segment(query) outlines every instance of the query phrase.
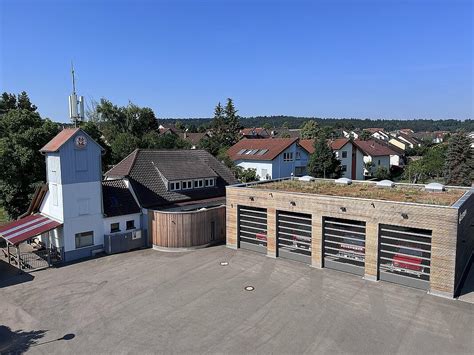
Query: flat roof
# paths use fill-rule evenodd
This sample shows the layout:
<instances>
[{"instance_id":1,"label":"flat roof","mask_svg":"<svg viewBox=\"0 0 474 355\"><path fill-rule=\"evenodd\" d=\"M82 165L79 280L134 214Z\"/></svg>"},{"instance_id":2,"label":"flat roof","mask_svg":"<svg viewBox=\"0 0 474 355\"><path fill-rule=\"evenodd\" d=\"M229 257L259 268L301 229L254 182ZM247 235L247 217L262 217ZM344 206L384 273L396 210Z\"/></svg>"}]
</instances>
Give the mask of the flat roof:
<instances>
[{"instance_id":1,"label":"flat roof","mask_svg":"<svg viewBox=\"0 0 474 355\"><path fill-rule=\"evenodd\" d=\"M278 190L290 192L303 193L331 196L359 198L400 202L444 206L452 206L471 188L465 187L446 187L446 190L442 192L431 192L425 190L425 185L411 184L396 184L391 188L382 188L376 186L376 182L368 181L353 181L351 185L336 184L334 180L322 179L316 179L313 181L309 181L289 180L273 180L266 182L253 183L245 185L247 187L261 189Z\"/></svg>"}]
</instances>

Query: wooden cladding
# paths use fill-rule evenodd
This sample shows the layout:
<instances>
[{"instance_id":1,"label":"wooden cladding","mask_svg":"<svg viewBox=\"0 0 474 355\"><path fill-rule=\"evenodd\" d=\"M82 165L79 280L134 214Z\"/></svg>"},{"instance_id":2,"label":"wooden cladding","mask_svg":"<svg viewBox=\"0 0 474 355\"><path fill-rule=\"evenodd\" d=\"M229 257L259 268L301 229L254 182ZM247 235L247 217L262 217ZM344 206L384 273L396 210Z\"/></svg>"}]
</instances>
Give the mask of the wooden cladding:
<instances>
[{"instance_id":1,"label":"wooden cladding","mask_svg":"<svg viewBox=\"0 0 474 355\"><path fill-rule=\"evenodd\" d=\"M226 230L225 226L226 212L225 206L221 206L199 211L183 212L149 211L149 233L151 242L155 246L169 248L190 248L225 241L225 234Z\"/></svg>"}]
</instances>

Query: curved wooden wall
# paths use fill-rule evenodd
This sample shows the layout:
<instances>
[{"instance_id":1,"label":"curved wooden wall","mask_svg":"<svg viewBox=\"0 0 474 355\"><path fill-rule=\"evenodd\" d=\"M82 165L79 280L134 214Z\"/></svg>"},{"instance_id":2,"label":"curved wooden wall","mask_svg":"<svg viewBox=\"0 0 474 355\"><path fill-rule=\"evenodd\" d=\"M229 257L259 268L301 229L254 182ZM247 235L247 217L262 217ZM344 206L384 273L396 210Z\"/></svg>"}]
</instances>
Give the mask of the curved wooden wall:
<instances>
[{"instance_id":1,"label":"curved wooden wall","mask_svg":"<svg viewBox=\"0 0 474 355\"><path fill-rule=\"evenodd\" d=\"M200 246L225 240L226 225L225 227L226 209L225 205L200 211L182 212L177 212L155 211L149 210L148 214L150 240L154 246L170 248L187 248ZM212 222L214 222L215 231L213 240L211 230Z\"/></svg>"}]
</instances>

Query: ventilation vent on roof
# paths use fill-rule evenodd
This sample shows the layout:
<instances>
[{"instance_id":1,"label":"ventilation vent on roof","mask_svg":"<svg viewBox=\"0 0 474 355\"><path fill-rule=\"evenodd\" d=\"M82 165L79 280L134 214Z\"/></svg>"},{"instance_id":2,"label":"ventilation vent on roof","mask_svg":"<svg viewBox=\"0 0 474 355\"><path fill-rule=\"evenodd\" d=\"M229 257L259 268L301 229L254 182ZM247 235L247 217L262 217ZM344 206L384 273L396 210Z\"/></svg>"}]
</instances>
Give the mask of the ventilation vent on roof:
<instances>
[{"instance_id":1,"label":"ventilation vent on roof","mask_svg":"<svg viewBox=\"0 0 474 355\"><path fill-rule=\"evenodd\" d=\"M315 178L308 175L300 177L299 176L298 180L303 181L314 181L315 179Z\"/></svg>"},{"instance_id":2,"label":"ventilation vent on roof","mask_svg":"<svg viewBox=\"0 0 474 355\"><path fill-rule=\"evenodd\" d=\"M348 178L340 178L335 180L335 183L339 184L348 185L352 184L352 180Z\"/></svg>"},{"instance_id":3,"label":"ventilation vent on roof","mask_svg":"<svg viewBox=\"0 0 474 355\"><path fill-rule=\"evenodd\" d=\"M445 191L445 187L443 184L437 183L430 183L424 186L426 191L435 192L440 192Z\"/></svg>"},{"instance_id":4,"label":"ventilation vent on roof","mask_svg":"<svg viewBox=\"0 0 474 355\"><path fill-rule=\"evenodd\" d=\"M377 182L376 186L382 188L391 188L395 186L394 182L389 180L384 180Z\"/></svg>"}]
</instances>

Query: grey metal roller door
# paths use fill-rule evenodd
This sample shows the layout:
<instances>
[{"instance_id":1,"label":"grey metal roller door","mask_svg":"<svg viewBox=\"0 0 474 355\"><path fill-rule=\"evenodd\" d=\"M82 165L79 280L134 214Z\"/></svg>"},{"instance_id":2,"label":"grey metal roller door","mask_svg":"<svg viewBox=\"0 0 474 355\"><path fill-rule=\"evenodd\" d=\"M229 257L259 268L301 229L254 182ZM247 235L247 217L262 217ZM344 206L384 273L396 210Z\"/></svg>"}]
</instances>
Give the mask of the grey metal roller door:
<instances>
[{"instance_id":1,"label":"grey metal roller door","mask_svg":"<svg viewBox=\"0 0 474 355\"><path fill-rule=\"evenodd\" d=\"M365 237L366 233L365 222L345 219L325 217L323 226L324 256L324 267L332 268L338 270L352 273L363 276L365 273Z\"/></svg>"},{"instance_id":2,"label":"grey metal roller door","mask_svg":"<svg viewBox=\"0 0 474 355\"><path fill-rule=\"evenodd\" d=\"M280 257L286 258L311 264L311 234L311 215L298 213L278 211L277 214L277 255Z\"/></svg>"},{"instance_id":3,"label":"grey metal roller door","mask_svg":"<svg viewBox=\"0 0 474 355\"><path fill-rule=\"evenodd\" d=\"M239 247L245 249L246 249L267 254L267 211L266 209L247 206L238 206L238 225Z\"/></svg>"},{"instance_id":4,"label":"grey metal roller door","mask_svg":"<svg viewBox=\"0 0 474 355\"><path fill-rule=\"evenodd\" d=\"M380 280L388 281L412 287L423 289L429 289L430 281L431 241L432 231L398 226L386 225L379 225L379 276Z\"/></svg>"}]
</instances>

